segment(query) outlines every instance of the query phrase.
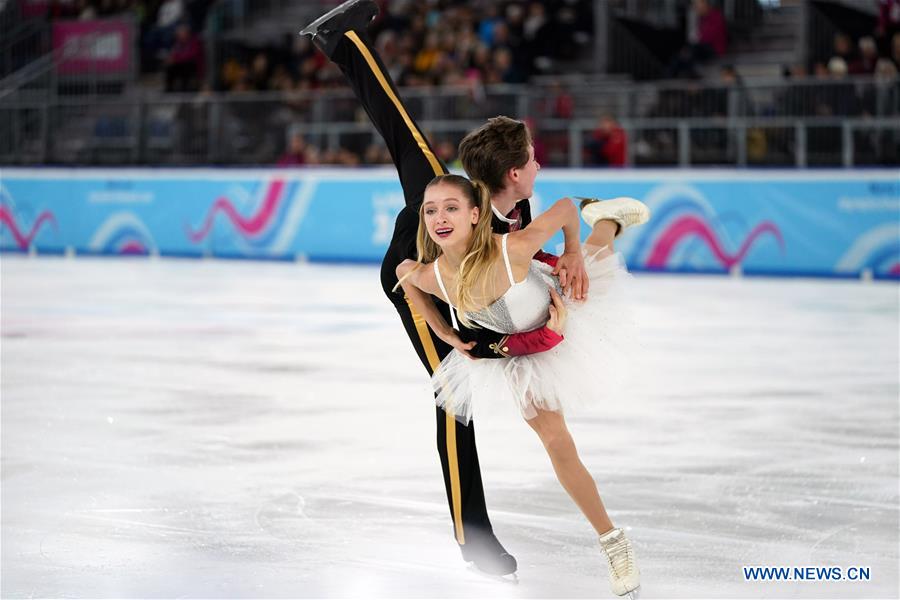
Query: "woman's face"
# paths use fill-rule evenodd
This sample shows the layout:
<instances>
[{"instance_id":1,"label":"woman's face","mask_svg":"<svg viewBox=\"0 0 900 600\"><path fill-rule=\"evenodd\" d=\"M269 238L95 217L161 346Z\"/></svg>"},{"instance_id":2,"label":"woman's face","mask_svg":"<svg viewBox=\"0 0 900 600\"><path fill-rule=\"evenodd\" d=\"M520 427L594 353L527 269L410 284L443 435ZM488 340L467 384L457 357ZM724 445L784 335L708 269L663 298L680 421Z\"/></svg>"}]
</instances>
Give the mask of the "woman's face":
<instances>
[{"instance_id":1,"label":"woman's face","mask_svg":"<svg viewBox=\"0 0 900 600\"><path fill-rule=\"evenodd\" d=\"M428 233L432 240L442 248L454 245L467 243L474 225L478 223L479 209L473 205L465 193L456 185L442 182L426 189L423 204L423 218Z\"/></svg>"}]
</instances>

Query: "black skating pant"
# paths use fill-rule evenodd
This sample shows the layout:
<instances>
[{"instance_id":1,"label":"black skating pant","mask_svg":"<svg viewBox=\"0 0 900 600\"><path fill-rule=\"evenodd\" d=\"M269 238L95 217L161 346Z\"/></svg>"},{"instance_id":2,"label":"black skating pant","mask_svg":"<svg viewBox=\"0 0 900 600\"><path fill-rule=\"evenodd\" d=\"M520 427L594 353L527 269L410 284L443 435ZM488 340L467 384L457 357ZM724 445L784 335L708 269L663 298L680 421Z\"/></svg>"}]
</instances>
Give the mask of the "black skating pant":
<instances>
[{"instance_id":1,"label":"black skating pant","mask_svg":"<svg viewBox=\"0 0 900 600\"><path fill-rule=\"evenodd\" d=\"M396 166L405 198L405 205L397 218L391 242L382 263L381 280L384 291L397 310L404 327L421 361L430 375L452 348L437 338L405 298L401 290L391 292L397 281L395 269L403 260L416 257L415 242L419 218L418 213L426 185L437 175L447 173L447 169L438 158L404 106L388 73L364 33L350 31L345 34L331 58L342 70L372 122L384 140ZM465 427L436 405L437 443L455 536L459 544L477 544L480 537L493 534L486 507L475 439L474 421ZM438 301L438 307L450 322L448 305Z\"/></svg>"}]
</instances>

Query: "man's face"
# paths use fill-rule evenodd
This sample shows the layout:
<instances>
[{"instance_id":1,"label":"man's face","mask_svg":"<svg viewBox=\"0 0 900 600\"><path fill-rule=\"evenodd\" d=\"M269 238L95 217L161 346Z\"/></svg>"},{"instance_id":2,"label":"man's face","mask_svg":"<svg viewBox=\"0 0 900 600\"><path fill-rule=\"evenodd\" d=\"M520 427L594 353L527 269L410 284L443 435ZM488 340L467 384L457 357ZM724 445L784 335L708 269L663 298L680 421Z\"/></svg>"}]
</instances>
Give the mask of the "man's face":
<instances>
[{"instance_id":1,"label":"man's face","mask_svg":"<svg viewBox=\"0 0 900 600\"><path fill-rule=\"evenodd\" d=\"M516 169L519 179L515 182L516 196L520 198L530 198L533 194L533 187L537 174L540 169L540 165L535 159L533 145L529 145L529 155L528 160L523 167Z\"/></svg>"}]
</instances>

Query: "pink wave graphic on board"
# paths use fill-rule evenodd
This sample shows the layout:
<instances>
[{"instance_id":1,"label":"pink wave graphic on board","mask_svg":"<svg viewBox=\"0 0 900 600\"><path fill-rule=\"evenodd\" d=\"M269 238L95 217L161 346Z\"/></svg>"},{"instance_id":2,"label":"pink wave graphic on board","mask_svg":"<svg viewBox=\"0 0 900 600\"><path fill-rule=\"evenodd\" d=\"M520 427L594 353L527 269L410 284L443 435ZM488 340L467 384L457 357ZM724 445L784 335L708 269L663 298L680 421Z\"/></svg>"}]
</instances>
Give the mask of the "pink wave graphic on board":
<instances>
[{"instance_id":1,"label":"pink wave graphic on board","mask_svg":"<svg viewBox=\"0 0 900 600\"><path fill-rule=\"evenodd\" d=\"M696 235L704 240L717 259L728 269L741 262L757 238L765 233L771 233L777 240L783 252L784 242L780 231L775 224L766 221L756 226L749 234L735 254L729 255L722 247L716 236L705 222L696 216L685 216L676 221L659 237L650 254L646 266L650 268L662 268L666 266L670 254L678 242L685 237L691 235Z\"/></svg>"},{"instance_id":2,"label":"pink wave graphic on board","mask_svg":"<svg viewBox=\"0 0 900 600\"><path fill-rule=\"evenodd\" d=\"M24 250L28 248L36 236L42 224L48 221L56 228L57 226L55 217L50 211L43 211L36 219L27 235L22 233L13 215L9 211L6 206L0 205L0 223L5 223L10 230L19 248Z\"/></svg>"},{"instance_id":3,"label":"pink wave graphic on board","mask_svg":"<svg viewBox=\"0 0 900 600\"><path fill-rule=\"evenodd\" d=\"M212 229L216 213L223 212L241 234L246 237L255 235L264 229L276 212L284 184L284 180L275 180L270 184L263 202L256 214L246 218L240 215L234 207L230 199L223 197L217 198L207 214L203 225L198 231L193 231L187 225L187 235L192 242L200 242L207 236Z\"/></svg>"},{"instance_id":4,"label":"pink wave graphic on board","mask_svg":"<svg viewBox=\"0 0 900 600\"><path fill-rule=\"evenodd\" d=\"M122 254L139 254L141 255L149 253L147 249L141 242L137 241L128 241L120 246L119 251Z\"/></svg>"},{"instance_id":5,"label":"pink wave graphic on board","mask_svg":"<svg viewBox=\"0 0 900 600\"><path fill-rule=\"evenodd\" d=\"M900 276L900 263L898 263L894 265L889 269L888 274L894 276Z\"/></svg>"}]
</instances>

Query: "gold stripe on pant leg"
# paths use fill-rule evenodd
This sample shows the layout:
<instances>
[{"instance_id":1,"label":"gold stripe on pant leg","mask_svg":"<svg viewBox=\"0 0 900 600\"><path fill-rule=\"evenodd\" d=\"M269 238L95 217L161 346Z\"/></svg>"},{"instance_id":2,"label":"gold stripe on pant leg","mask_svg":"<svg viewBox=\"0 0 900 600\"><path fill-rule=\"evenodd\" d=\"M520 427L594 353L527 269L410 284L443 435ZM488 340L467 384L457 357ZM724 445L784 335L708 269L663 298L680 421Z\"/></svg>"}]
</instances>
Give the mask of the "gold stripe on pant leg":
<instances>
[{"instance_id":1,"label":"gold stripe on pant leg","mask_svg":"<svg viewBox=\"0 0 900 600\"><path fill-rule=\"evenodd\" d=\"M368 49L355 32L349 31L344 34L352 41L366 61L383 90L394 105L436 175L445 173L444 169L413 122L403 105L394 93ZM451 486L452 506L456 535L459 544L465 544L465 539L461 515L461 491L456 440L456 421L452 415L447 413L446 440ZM412 304L407 298L414 322L432 371L436 370L440 364L434 344L423 317L417 313Z\"/></svg>"},{"instance_id":2,"label":"gold stripe on pant leg","mask_svg":"<svg viewBox=\"0 0 900 600\"><path fill-rule=\"evenodd\" d=\"M456 421L453 415L446 412L446 439L448 462L450 474L452 505L456 537L459 544L466 544L461 515L461 490L456 441ZM411 312L416 330L421 342L432 372L436 371L440 363L434 343L424 318L415 309L410 299L405 297Z\"/></svg>"},{"instance_id":3,"label":"gold stripe on pant leg","mask_svg":"<svg viewBox=\"0 0 900 600\"><path fill-rule=\"evenodd\" d=\"M344 34L356 45L385 92L397 109L432 168L436 176L445 173L439 161L432 152L424 138L415 125L402 104L393 91L368 49L355 32L349 31Z\"/></svg>"}]
</instances>

